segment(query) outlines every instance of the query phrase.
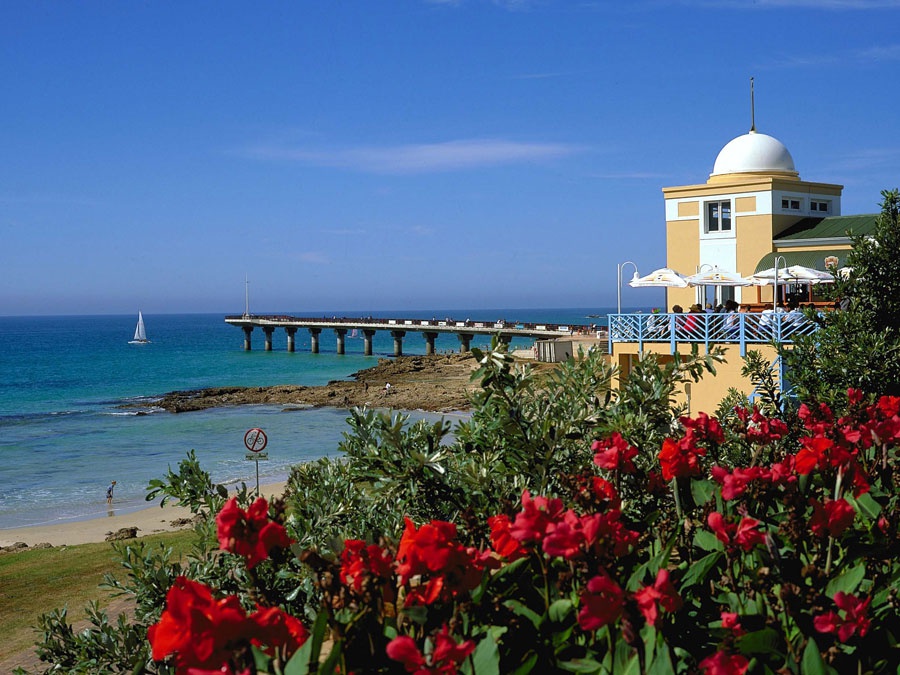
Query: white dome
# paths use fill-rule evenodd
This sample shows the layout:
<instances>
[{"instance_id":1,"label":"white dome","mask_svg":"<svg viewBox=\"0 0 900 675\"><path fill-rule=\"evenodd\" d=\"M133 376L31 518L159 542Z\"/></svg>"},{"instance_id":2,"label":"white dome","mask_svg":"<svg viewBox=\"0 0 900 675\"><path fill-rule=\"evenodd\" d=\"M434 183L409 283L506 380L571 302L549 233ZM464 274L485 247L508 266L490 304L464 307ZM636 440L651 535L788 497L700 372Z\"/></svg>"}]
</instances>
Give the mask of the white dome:
<instances>
[{"instance_id":1,"label":"white dome","mask_svg":"<svg viewBox=\"0 0 900 675\"><path fill-rule=\"evenodd\" d=\"M773 172L797 174L792 157L786 146L772 136L752 131L732 140L722 148L716 159L712 175L717 175L737 173L766 173Z\"/></svg>"}]
</instances>

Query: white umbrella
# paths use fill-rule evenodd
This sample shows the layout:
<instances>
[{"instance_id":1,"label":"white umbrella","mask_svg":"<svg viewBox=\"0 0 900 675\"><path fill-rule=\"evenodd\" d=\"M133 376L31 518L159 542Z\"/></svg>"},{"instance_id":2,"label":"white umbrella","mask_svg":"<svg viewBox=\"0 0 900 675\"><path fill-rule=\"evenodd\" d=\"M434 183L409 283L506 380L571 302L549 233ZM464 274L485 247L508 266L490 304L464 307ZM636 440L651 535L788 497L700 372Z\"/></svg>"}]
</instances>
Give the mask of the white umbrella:
<instances>
[{"instance_id":1,"label":"white umbrella","mask_svg":"<svg viewBox=\"0 0 900 675\"><path fill-rule=\"evenodd\" d=\"M628 283L632 287L671 287L684 288L688 286L688 282L684 276L673 270L668 268L662 268L654 271L647 275L633 279Z\"/></svg>"},{"instance_id":2,"label":"white umbrella","mask_svg":"<svg viewBox=\"0 0 900 675\"><path fill-rule=\"evenodd\" d=\"M716 267L711 270L697 273L686 278L687 282L693 286L748 286L752 284L751 280L746 279L737 273L720 270Z\"/></svg>"},{"instance_id":3,"label":"white umbrella","mask_svg":"<svg viewBox=\"0 0 900 675\"><path fill-rule=\"evenodd\" d=\"M777 280L776 276L776 268L770 268L756 273L747 279L753 284L762 286L766 285L785 284L789 283L806 284L833 283L835 278L832 274L799 265L795 265L785 268L777 268Z\"/></svg>"}]
</instances>

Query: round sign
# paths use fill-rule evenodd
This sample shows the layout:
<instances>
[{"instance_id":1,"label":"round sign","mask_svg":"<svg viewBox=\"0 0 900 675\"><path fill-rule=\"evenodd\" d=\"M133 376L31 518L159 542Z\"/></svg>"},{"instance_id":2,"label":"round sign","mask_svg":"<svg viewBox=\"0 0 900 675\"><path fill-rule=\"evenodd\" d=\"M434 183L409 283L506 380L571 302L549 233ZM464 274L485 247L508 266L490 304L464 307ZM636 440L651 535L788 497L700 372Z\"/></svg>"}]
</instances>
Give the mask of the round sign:
<instances>
[{"instance_id":1,"label":"round sign","mask_svg":"<svg viewBox=\"0 0 900 675\"><path fill-rule=\"evenodd\" d=\"M252 428L247 431L244 437L245 446L252 452L260 452L267 446L267 436L263 430L259 428Z\"/></svg>"}]
</instances>

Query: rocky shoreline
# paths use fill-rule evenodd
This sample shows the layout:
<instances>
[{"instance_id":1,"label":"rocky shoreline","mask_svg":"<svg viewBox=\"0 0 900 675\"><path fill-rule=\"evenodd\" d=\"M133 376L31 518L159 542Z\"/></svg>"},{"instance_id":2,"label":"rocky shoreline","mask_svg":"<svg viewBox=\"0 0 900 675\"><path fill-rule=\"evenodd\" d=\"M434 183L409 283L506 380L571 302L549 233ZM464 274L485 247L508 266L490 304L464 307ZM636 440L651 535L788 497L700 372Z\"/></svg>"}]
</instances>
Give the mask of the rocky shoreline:
<instances>
[{"instance_id":1,"label":"rocky shoreline","mask_svg":"<svg viewBox=\"0 0 900 675\"><path fill-rule=\"evenodd\" d=\"M278 385L266 387L219 387L188 391L170 392L153 404L175 414L224 406L254 404L270 404L290 406L314 406L389 408L438 412L466 410L470 407L469 393L478 387L470 380L477 363L470 353L446 354L405 356L389 359L380 359L376 366L353 374L352 380L331 382L323 386Z\"/></svg>"}]
</instances>

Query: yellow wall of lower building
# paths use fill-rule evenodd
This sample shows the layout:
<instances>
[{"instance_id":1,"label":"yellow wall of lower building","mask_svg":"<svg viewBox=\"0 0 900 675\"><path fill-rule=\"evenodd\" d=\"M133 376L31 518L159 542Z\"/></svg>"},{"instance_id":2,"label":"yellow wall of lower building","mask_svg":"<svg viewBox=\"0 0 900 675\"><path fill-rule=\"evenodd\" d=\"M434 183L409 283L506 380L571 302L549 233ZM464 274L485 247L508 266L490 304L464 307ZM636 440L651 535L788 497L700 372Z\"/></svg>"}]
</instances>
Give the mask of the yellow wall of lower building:
<instances>
[{"instance_id":1,"label":"yellow wall of lower building","mask_svg":"<svg viewBox=\"0 0 900 675\"><path fill-rule=\"evenodd\" d=\"M681 389L676 396L677 402L689 404L690 414L695 415L702 411L712 415L731 387L748 396L753 392L753 386L749 379L742 377L741 370L744 364L738 345L718 345L725 350L725 362L716 365L716 376L707 372L699 382L691 382ZM618 366L619 372L613 382L614 389L619 386L619 380L627 377L632 365L641 358L637 344L629 343L613 343L612 363ZM669 344L644 344L644 354L657 354L661 363L672 361ZM754 349L762 353L771 363L778 356L770 345L755 345ZM690 354L690 345L680 345L684 354ZM699 353L703 356L706 352L704 345L699 345Z\"/></svg>"},{"instance_id":2,"label":"yellow wall of lower building","mask_svg":"<svg viewBox=\"0 0 900 675\"><path fill-rule=\"evenodd\" d=\"M667 254L666 265L671 268L684 274L692 274L699 264L699 233L700 223L699 219L671 221L667 222ZM689 287L684 289L674 288L667 288L667 304L666 311L671 311L672 306L676 304L680 305L686 310L695 300L695 289Z\"/></svg>"}]
</instances>

